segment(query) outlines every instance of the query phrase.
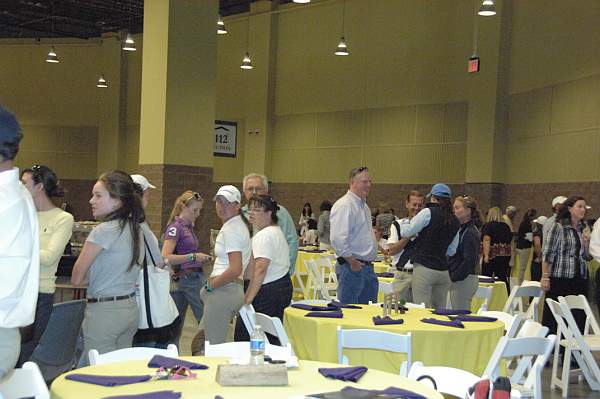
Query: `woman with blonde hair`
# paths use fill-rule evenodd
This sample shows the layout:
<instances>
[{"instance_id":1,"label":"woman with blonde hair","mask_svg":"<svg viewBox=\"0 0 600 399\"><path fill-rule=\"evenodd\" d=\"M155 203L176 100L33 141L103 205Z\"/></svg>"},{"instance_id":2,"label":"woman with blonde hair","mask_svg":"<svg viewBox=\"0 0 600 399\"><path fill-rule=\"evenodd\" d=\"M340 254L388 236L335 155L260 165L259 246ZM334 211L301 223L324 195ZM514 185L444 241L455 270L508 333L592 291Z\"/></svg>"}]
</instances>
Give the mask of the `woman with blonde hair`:
<instances>
[{"instance_id":1,"label":"woman with blonde hair","mask_svg":"<svg viewBox=\"0 0 600 399\"><path fill-rule=\"evenodd\" d=\"M177 283L177 289L182 295L183 304L179 304L178 308L182 317L181 324L183 324L188 304L190 305L198 323L200 323L203 313L203 303L200 297L200 290L206 281L202 265L212 258L204 253L198 251L199 244L194 229L195 221L199 217L203 204L203 199L199 193L188 190L184 192L176 199L168 221L164 236L162 255L166 263L170 264L174 271L173 278Z\"/></svg>"},{"instance_id":2,"label":"woman with blonde hair","mask_svg":"<svg viewBox=\"0 0 600 399\"><path fill-rule=\"evenodd\" d=\"M509 282L510 270L510 261L512 253L511 245L512 239L512 233L509 226L503 221L502 212L499 207L493 207L488 210L486 223L482 230L483 242L483 250L482 275L494 276L505 282L507 290L510 294L510 286Z\"/></svg>"}]
</instances>

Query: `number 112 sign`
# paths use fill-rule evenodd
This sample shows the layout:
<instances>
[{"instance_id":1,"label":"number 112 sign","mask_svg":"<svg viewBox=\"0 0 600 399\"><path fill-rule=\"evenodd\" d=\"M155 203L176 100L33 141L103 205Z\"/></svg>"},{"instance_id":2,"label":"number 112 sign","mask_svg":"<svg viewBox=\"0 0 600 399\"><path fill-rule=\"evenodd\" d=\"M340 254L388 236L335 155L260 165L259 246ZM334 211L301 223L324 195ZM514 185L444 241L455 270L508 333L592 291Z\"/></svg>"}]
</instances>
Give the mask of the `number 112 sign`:
<instances>
[{"instance_id":1,"label":"number 112 sign","mask_svg":"<svg viewBox=\"0 0 600 399\"><path fill-rule=\"evenodd\" d=\"M215 120L215 134L214 149L213 156L232 157L236 157L236 148L237 126L237 122Z\"/></svg>"}]
</instances>

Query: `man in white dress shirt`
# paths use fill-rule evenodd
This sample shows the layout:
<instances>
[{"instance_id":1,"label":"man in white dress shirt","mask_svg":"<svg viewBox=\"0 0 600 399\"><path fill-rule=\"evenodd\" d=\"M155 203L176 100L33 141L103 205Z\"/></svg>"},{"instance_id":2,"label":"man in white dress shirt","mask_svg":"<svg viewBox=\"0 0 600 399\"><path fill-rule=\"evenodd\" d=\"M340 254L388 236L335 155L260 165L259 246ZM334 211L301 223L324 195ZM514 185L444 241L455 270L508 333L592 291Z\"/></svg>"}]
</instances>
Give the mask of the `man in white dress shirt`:
<instances>
[{"instance_id":1,"label":"man in white dress shirt","mask_svg":"<svg viewBox=\"0 0 600 399\"><path fill-rule=\"evenodd\" d=\"M33 323L39 284L39 240L36 210L30 194L20 181L18 169L12 165L17 154L22 136L20 128L15 116L0 106L0 230L2 237L0 241L0 380L16 363L19 355L20 345L19 327L23 327Z\"/></svg>"}]
</instances>

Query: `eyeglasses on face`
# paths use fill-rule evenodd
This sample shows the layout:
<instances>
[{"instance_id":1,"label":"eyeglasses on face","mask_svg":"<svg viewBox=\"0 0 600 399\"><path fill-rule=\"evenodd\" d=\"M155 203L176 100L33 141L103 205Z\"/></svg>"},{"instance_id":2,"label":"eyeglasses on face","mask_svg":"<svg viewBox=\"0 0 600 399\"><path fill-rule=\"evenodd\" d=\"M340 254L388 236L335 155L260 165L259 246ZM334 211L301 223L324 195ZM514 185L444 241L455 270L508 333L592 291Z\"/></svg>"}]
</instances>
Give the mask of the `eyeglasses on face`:
<instances>
[{"instance_id":1,"label":"eyeglasses on face","mask_svg":"<svg viewBox=\"0 0 600 399\"><path fill-rule=\"evenodd\" d=\"M194 200L202 202L203 200L202 196L198 193L196 192L194 192L191 196L183 201L185 205L186 203L193 199L195 199Z\"/></svg>"},{"instance_id":2,"label":"eyeglasses on face","mask_svg":"<svg viewBox=\"0 0 600 399\"><path fill-rule=\"evenodd\" d=\"M248 187L244 189L244 192L253 193L253 194L262 193L266 192L266 188L262 187L263 186L259 186L257 187Z\"/></svg>"}]
</instances>

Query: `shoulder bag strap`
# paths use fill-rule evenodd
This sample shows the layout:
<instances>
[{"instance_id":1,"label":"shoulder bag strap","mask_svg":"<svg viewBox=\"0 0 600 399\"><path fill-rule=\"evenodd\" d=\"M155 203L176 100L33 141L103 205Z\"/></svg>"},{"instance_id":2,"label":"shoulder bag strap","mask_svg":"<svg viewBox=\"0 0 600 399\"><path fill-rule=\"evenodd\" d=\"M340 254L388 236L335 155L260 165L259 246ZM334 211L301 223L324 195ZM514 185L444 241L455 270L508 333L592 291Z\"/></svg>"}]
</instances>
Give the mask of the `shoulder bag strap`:
<instances>
[{"instance_id":1,"label":"shoulder bag strap","mask_svg":"<svg viewBox=\"0 0 600 399\"><path fill-rule=\"evenodd\" d=\"M148 246L144 232L142 230L142 234L144 239L145 248L144 252L143 269L144 298L144 304L146 312L146 317L149 328L154 328L152 320L151 308L150 299L150 294L149 279L147 259L147 253L149 253L151 258L154 264L151 252Z\"/></svg>"}]
</instances>

